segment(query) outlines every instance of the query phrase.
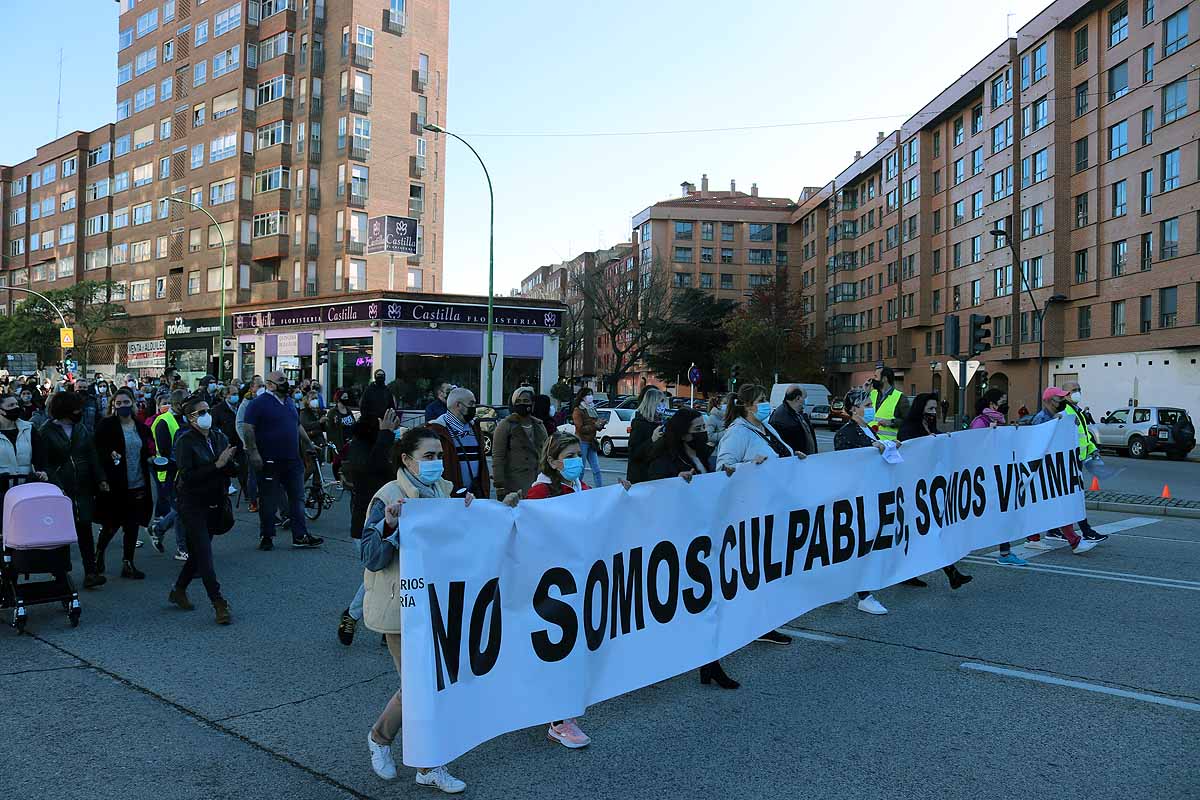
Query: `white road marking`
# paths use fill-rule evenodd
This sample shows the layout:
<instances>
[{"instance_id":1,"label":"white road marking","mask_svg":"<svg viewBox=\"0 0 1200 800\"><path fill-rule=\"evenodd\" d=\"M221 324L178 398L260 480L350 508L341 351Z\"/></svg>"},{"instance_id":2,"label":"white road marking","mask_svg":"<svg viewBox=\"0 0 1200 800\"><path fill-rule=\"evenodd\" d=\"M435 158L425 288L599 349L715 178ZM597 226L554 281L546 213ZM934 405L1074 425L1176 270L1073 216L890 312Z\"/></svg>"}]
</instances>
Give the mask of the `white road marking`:
<instances>
[{"instance_id":1,"label":"white road marking","mask_svg":"<svg viewBox=\"0 0 1200 800\"><path fill-rule=\"evenodd\" d=\"M976 565L993 566L1010 569L1047 573L1073 577L1081 577L1174 589L1200 591L1200 582L1127 573L1118 573L1071 566L1046 564L1032 564L1022 567L1000 564L993 558L977 556L968 556L961 561Z\"/></svg>"},{"instance_id":2,"label":"white road marking","mask_svg":"<svg viewBox=\"0 0 1200 800\"><path fill-rule=\"evenodd\" d=\"M1080 681L1064 679L1032 672L1003 668L975 662L963 662L960 668L1038 682L1053 685L1079 689L1191 711L1200 711L1200 703L1190 702L1158 695L1121 689Z\"/></svg>"},{"instance_id":3,"label":"white road marking","mask_svg":"<svg viewBox=\"0 0 1200 800\"><path fill-rule=\"evenodd\" d=\"M1048 538L1043 534L1040 542L1049 547L1031 547L1028 542L1019 545L1015 545L1011 548L1019 557L1028 560L1049 552L1069 546L1065 539ZM1097 532L1108 535L1157 523L1162 519L1134 516L1093 527ZM987 557L999 557L999 549L982 554Z\"/></svg>"},{"instance_id":4,"label":"white road marking","mask_svg":"<svg viewBox=\"0 0 1200 800\"><path fill-rule=\"evenodd\" d=\"M840 643L846 641L842 638L804 631L799 630L787 627L783 627L778 630L793 639L806 639L816 641L834 643Z\"/></svg>"}]
</instances>

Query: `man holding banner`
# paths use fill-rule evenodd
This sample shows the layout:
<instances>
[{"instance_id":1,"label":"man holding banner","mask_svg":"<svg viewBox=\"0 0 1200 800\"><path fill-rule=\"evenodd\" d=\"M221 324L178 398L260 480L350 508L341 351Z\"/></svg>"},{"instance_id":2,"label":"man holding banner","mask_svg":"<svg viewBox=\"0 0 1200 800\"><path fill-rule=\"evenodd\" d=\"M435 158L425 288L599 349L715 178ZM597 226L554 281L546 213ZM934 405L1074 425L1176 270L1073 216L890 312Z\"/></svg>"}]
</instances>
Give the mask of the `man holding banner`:
<instances>
[{"instance_id":1,"label":"man holding banner","mask_svg":"<svg viewBox=\"0 0 1200 800\"><path fill-rule=\"evenodd\" d=\"M512 509L495 502L457 503L416 498L405 503L405 536L397 567L404 602L402 672L404 761L411 765L444 764L496 735L551 720L580 717L590 705L696 668L750 643L765 629L780 626L817 606L841 600L865 587L888 586L954 562L974 550L1083 517L1083 472L1070 422L1033 427L987 429L907 442L902 462L882 462L874 449L850 450L807 459L773 459L741 466L733 476L698 475L691 481L656 481L636 485L627 493L614 488L573 493ZM605 537L578 529L578 519L602 521Z\"/></svg>"}]
</instances>

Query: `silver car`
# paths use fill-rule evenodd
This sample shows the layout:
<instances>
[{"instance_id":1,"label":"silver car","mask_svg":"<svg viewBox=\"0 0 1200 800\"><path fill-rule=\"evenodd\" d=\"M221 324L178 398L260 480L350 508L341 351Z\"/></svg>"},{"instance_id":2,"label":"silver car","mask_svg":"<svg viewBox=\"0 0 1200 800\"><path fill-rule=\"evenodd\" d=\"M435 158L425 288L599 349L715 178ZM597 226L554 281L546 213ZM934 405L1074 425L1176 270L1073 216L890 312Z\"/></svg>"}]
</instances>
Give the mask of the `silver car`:
<instances>
[{"instance_id":1,"label":"silver car","mask_svg":"<svg viewBox=\"0 0 1200 800\"><path fill-rule=\"evenodd\" d=\"M1126 451L1133 458L1145 458L1154 452L1165 452L1170 459L1182 461L1195 446L1195 427L1185 409L1167 407L1132 406L1109 413L1094 427L1099 446Z\"/></svg>"}]
</instances>

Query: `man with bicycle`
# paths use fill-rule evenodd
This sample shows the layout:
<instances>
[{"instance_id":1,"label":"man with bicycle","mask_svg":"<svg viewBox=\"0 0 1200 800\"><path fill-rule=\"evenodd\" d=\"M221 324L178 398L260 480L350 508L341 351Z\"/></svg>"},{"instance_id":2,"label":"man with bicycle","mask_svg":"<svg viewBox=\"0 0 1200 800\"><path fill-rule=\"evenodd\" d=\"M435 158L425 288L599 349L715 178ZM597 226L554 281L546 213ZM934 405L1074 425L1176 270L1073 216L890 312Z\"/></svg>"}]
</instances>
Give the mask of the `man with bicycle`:
<instances>
[{"instance_id":1,"label":"man with bicycle","mask_svg":"<svg viewBox=\"0 0 1200 800\"><path fill-rule=\"evenodd\" d=\"M304 515L304 470L300 449L302 443L306 451L313 450L313 445L299 423L298 412L290 394L291 389L283 372L276 370L267 375L266 391L251 402L246 412L243 430L243 441L251 466L261 475L260 532L259 550L272 550L277 521L276 512L283 492L287 494L287 514L291 521L293 547L310 548L320 546L324 540L308 533Z\"/></svg>"}]
</instances>

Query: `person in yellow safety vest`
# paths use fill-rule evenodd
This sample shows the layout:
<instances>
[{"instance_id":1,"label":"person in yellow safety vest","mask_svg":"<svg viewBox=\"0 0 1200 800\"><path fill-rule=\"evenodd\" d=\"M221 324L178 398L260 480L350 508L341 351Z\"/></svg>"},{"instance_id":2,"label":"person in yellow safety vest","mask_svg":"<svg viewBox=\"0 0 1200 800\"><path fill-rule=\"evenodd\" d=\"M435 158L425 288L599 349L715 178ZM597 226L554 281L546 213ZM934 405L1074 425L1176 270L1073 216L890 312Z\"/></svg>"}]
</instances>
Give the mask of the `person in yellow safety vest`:
<instances>
[{"instance_id":1,"label":"person in yellow safety vest","mask_svg":"<svg viewBox=\"0 0 1200 800\"><path fill-rule=\"evenodd\" d=\"M1098 447L1094 437L1079 406L1081 399L1081 385L1077 382L1070 382L1063 387L1068 394L1063 407L1062 412L1065 417L1070 417L1075 424L1078 436L1078 452L1081 462L1085 462L1090 458L1098 454ZM1107 539L1107 535L1096 532L1091 526L1086 517L1078 522L1078 526L1085 540L1098 542Z\"/></svg>"},{"instance_id":2,"label":"person in yellow safety vest","mask_svg":"<svg viewBox=\"0 0 1200 800\"><path fill-rule=\"evenodd\" d=\"M871 401L875 408L875 422L877 426L876 434L880 440L897 440L898 433L901 420L898 407L903 394L893 386L895 377L892 369L885 366L877 370L877 388L872 390L870 394Z\"/></svg>"},{"instance_id":3,"label":"person in yellow safety vest","mask_svg":"<svg viewBox=\"0 0 1200 800\"><path fill-rule=\"evenodd\" d=\"M182 416L180 411L188 393L183 390L174 390L167 396L161 396L158 401L160 412L150 426L157 455L167 459L168 463L165 467L154 471L157 494L155 513L156 520L152 521L150 528L152 546L159 553L164 553L163 539L168 528L175 527L177 544L176 560L185 561L187 557L182 528L175 526L176 515L174 506L176 473L176 466L172 454L174 439L181 426Z\"/></svg>"}]
</instances>

